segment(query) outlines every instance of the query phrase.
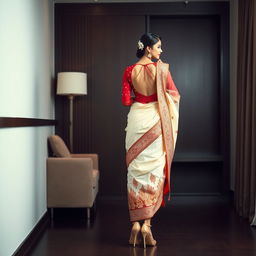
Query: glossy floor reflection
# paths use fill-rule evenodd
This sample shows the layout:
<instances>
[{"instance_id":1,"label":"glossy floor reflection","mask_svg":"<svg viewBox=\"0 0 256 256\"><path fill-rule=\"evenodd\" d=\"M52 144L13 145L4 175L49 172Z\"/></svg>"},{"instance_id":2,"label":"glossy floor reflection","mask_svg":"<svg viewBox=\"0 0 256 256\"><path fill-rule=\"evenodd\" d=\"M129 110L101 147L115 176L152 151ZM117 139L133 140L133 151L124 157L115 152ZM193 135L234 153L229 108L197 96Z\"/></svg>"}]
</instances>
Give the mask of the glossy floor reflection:
<instances>
[{"instance_id":1,"label":"glossy floor reflection","mask_svg":"<svg viewBox=\"0 0 256 256\"><path fill-rule=\"evenodd\" d=\"M238 216L229 201L225 198L214 197L210 198L206 197L177 197L172 198L167 206L159 210L152 222L152 230L154 237L157 241L157 247L147 247L145 250L142 245L138 246L134 248L128 245L129 234L131 226L127 208L127 202L124 200L99 200L96 218L92 222L88 223L85 217L86 213L86 209L56 209L54 222L47 229L29 255L32 256L88 256L124 256L128 255L139 256L167 255L174 256L256 256L256 228L252 228L249 224L247 220Z\"/></svg>"},{"instance_id":2,"label":"glossy floor reflection","mask_svg":"<svg viewBox=\"0 0 256 256\"><path fill-rule=\"evenodd\" d=\"M157 255L157 246L153 247L149 247L145 249L144 248L140 248L136 247L136 248L131 247L129 250L129 255L132 256L153 256Z\"/></svg>"}]
</instances>

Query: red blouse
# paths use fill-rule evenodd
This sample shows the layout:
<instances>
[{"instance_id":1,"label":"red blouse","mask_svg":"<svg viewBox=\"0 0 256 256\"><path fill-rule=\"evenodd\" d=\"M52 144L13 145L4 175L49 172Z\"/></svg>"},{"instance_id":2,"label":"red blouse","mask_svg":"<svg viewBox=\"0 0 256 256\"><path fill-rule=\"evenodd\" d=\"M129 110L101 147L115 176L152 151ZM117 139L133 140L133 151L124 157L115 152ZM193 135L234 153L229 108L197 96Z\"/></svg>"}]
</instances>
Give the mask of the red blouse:
<instances>
[{"instance_id":1,"label":"red blouse","mask_svg":"<svg viewBox=\"0 0 256 256\"><path fill-rule=\"evenodd\" d=\"M122 104L126 106L130 105L135 101L145 104L150 102L157 101L157 93L148 96L140 94L133 86L131 79L131 76L132 70L135 66L136 65L145 65L152 64L157 65L157 62L151 62L153 63L143 64L134 64L130 66L126 67L126 68L123 75L122 84ZM177 90L172 79L170 72L168 72L167 81L167 90ZM133 99L131 98L131 94L132 90L134 92L135 98Z\"/></svg>"}]
</instances>

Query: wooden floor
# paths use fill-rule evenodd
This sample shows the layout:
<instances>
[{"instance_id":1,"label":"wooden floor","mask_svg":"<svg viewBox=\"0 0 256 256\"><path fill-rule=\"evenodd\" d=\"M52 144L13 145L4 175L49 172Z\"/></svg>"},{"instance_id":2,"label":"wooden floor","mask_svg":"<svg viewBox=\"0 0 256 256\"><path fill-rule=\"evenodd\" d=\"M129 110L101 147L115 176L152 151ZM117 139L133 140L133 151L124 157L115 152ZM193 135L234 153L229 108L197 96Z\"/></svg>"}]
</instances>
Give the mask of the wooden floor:
<instances>
[{"instance_id":1,"label":"wooden floor","mask_svg":"<svg viewBox=\"0 0 256 256\"><path fill-rule=\"evenodd\" d=\"M142 255L181 256L256 256L256 228L252 228L249 224L247 220L238 216L232 206L226 198L212 197L182 197L178 196L170 198L171 200L165 208L161 208L155 216L152 222L152 229L154 236L158 243L156 247L144 249L140 247L133 248L127 245L131 225L128 219L127 202L124 200L99 200L97 207L97 212L95 220L89 225L83 218L86 213L86 209L56 209L54 222L47 229L30 253L30 256L113 256L124 256L129 255L138 256Z\"/></svg>"}]
</instances>

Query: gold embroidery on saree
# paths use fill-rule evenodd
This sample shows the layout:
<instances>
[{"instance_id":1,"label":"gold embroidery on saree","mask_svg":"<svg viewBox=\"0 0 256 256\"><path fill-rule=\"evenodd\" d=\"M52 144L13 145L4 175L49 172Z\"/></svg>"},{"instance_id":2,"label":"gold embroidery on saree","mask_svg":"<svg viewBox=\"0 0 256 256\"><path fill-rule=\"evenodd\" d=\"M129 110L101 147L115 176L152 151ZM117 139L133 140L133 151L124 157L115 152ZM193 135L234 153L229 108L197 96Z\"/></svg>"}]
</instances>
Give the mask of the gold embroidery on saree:
<instances>
[{"instance_id":1,"label":"gold embroidery on saree","mask_svg":"<svg viewBox=\"0 0 256 256\"><path fill-rule=\"evenodd\" d=\"M162 188L163 183L164 179L158 179L158 183L155 187L155 188L149 184L145 185L147 186L142 185L140 189L139 189L137 193L131 188L129 188L128 193L128 202L129 210L134 210L145 207L148 207L156 204L158 200L161 200ZM152 174L150 174L150 179L152 183L156 183L157 177ZM138 182L133 177L133 181L132 183L135 188L137 188L138 184Z\"/></svg>"}]
</instances>

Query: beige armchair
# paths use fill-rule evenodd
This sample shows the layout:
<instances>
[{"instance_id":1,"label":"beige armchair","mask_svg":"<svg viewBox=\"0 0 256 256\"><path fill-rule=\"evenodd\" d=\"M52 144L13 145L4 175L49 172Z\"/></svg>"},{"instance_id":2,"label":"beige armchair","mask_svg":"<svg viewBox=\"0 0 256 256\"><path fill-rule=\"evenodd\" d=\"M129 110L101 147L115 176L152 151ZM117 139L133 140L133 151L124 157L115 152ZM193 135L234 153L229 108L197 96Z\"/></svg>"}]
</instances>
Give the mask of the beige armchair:
<instances>
[{"instance_id":1,"label":"beige armchair","mask_svg":"<svg viewBox=\"0 0 256 256\"><path fill-rule=\"evenodd\" d=\"M87 208L87 217L90 218L90 210L93 206L98 192L99 170L98 165L98 154L71 154L64 142L58 135L53 135L48 138L54 157L47 157L47 207L51 209L51 214L53 218L53 208L64 207L68 207Z\"/></svg>"}]
</instances>

